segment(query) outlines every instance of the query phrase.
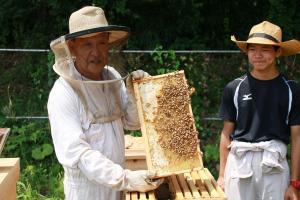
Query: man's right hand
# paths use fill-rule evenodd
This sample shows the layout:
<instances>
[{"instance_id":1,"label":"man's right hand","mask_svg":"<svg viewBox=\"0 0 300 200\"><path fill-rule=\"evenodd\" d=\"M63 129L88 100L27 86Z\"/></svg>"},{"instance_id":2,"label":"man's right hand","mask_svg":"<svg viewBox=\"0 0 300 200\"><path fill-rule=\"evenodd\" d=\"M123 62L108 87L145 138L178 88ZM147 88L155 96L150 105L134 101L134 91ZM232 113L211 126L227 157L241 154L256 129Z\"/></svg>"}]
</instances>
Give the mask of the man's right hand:
<instances>
[{"instance_id":1,"label":"man's right hand","mask_svg":"<svg viewBox=\"0 0 300 200\"><path fill-rule=\"evenodd\" d=\"M126 185L125 190L130 191L134 191L145 192L156 189L163 181L163 178L154 180L152 179L155 177L156 173L146 170L139 170L135 171L127 170L124 172L126 173L125 177Z\"/></svg>"}]
</instances>

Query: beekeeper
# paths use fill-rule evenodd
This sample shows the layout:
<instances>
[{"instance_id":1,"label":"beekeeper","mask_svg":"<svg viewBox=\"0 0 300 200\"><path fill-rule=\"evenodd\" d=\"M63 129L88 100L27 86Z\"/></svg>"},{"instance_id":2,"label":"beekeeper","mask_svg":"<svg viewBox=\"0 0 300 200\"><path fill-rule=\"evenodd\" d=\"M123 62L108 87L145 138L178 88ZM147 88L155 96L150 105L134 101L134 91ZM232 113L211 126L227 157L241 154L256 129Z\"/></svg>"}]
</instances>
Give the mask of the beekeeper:
<instances>
[{"instance_id":1,"label":"beekeeper","mask_svg":"<svg viewBox=\"0 0 300 200\"><path fill-rule=\"evenodd\" d=\"M54 71L60 76L56 81L50 93L48 103L48 110L51 127L51 132L56 154L58 160L64 168L64 187L65 199L96 200L120 199L120 190L135 191L146 191L155 189L162 181L152 181L154 173L146 170L131 171L123 168L124 158L124 133L123 128L130 130L136 130L140 128L135 101L133 94L132 79L140 79L149 74L141 70L136 71L126 76L122 67L114 68L108 64L109 53L114 50L115 54L120 51L120 47L127 39L129 35L129 28L122 26L108 25L103 9L97 7L89 6L72 13L69 19L69 33L51 42L50 46L55 55ZM127 90L123 81L127 77Z\"/></svg>"}]
</instances>

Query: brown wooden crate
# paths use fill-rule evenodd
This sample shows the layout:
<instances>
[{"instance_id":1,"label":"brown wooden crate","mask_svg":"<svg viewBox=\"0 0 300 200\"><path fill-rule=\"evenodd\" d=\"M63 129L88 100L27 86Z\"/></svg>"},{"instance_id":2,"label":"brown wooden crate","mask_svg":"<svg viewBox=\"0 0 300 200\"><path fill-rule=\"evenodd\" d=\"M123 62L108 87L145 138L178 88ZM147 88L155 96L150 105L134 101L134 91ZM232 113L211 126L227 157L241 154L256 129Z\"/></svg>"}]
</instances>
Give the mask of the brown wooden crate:
<instances>
[{"instance_id":1,"label":"brown wooden crate","mask_svg":"<svg viewBox=\"0 0 300 200\"><path fill-rule=\"evenodd\" d=\"M162 113L160 108L162 104L158 103L160 98L164 98L162 90L163 91L167 90L168 86L175 88L179 88L181 90L171 90L175 93L180 91L185 100L188 98L188 88L183 71L182 71L156 76L148 77L134 83L134 87L141 126L141 129L145 144L147 166L149 170L156 171L158 177L168 176L172 174L179 174L185 172L189 172L194 169L203 167L202 160L195 127L190 101L184 101L184 107L179 107L185 110L184 112L180 112ZM179 126L180 128L181 123L175 123L184 118L187 119L192 126L187 128L191 133L183 140L179 138L174 139L174 132L167 134L161 131L164 127L163 122L169 123L168 127L173 127L170 122L174 122L175 129ZM184 153L180 154L181 150L186 151L191 148L194 150L192 155L188 156ZM188 139L196 145L187 145L183 148L182 143L187 141ZM174 149L169 147L172 145L181 149L175 152ZM171 101L177 101L182 98L175 98ZM169 108L176 110L175 106ZM182 137L183 133L176 136ZM167 148L162 144L166 144Z\"/></svg>"}]
</instances>

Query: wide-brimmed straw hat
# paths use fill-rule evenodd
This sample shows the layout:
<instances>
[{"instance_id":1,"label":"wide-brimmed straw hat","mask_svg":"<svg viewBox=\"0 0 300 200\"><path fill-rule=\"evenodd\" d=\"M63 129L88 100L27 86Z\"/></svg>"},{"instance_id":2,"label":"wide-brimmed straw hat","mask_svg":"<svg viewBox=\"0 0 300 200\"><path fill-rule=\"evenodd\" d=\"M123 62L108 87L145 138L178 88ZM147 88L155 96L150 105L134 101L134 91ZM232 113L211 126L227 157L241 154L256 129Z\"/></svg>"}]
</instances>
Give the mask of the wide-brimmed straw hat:
<instances>
[{"instance_id":1,"label":"wide-brimmed straw hat","mask_svg":"<svg viewBox=\"0 0 300 200\"><path fill-rule=\"evenodd\" d=\"M231 36L231 40L236 43L239 48L244 52L247 52L247 44L260 44L278 46L282 49L280 55L282 56L286 56L293 55L299 52L300 50L300 42L297 40L293 39L288 41L282 42L282 31L280 27L267 21L263 21L263 22L253 26L250 31L250 32L246 41L240 41L236 40L235 36Z\"/></svg>"},{"instance_id":2,"label":"wide-brimmed straw hat","mask_svg":"<svg viewBox=\"0 0 300 200\"><path fill-rule=\"evenodd\" d=\"M119 42L127 39L129 35L130 30L128 27L122 26L113 25L109 25L107 21L103 10L99 7L90 6L86 6L77 11L72 13L69 19L69 33L63 36L67 42L67 40L80 37L80 38L89 37L93 36L99 33L108 32L109 34L109 40L108 42L110 46L114 43L118 43ZM56 40L52 40L54 45Z\"/></svg>"}]
</instances>

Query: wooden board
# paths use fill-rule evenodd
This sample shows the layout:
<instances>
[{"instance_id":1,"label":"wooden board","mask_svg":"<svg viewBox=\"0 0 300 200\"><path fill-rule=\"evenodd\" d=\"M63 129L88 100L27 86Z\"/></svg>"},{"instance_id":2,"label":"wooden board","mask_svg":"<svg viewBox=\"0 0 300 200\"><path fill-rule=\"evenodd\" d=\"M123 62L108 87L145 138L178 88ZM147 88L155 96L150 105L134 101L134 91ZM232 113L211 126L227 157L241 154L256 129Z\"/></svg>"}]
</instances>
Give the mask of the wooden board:
<instances>
[{"instance_id":1,"label":"wooden board","mask_svg":"<svg viewBox=\"0 0 300 200\"><path fill-rule=\"evenodd\" d=\"M20 163L19 158L1 158L0 161L0 199L11 200L15 200L16 198L16 184L19 178L20 168Z\"/></svg>"},{"instance_id":2,"label":"wooden board","mask_svg":"<svg viewBox=\"0 0 300 200\"><path fill-rule=\"evenodd\" d=\"M156 200L156 198L154 192L155 191L151 191L147 192L127 192L125 195L125 200Z\"/></svg>"},{"instance_id":3,"label":"wooden board","mask_svg":"<svg viewBox=\"0 0 300 200\"><path fill-rule=\"evenodd\" d=\"M179 71L163 75L148 77L138 81L134 82L134 89L137 102L137 106L141 125L141 129L145 144L146 158L148 169L157 172L157 177L162 177L185 172L189 172L203 167L201 155L199 146L198 133L196 130L192 111L190 103L190 99L188 87L183 71Z\"/></svg>"},{"instance_id":4,"label":"wooden board","mask_svg":"<svg viewBox=\"0 0 300 200\"><path fill-rule=\"evenodd\" d=\"M125 135L125 160L125 168L127 169L134 170L138 170L147 169L146 156L145 154L144 141L142 137L133 137L129 135Z\"/></svg>"},{"instance_id":5,"label":"wooden board","mask_svg":"<svg viewBox=\"0 0 300 200\"><path fill-rule=\"evenodd\" d=\"M176 200L197 199L201 200L205 199L210 200L210 199L217 200L226 200L225 192L219 187L211 174L208 169L204 168L203 169L195 171L191 173L187 173L175 175L168 177L169 185L169 192L172 193L172 199Z\"/></svg>"},{"instance_id":6,"label":"wooden board","mask_svg":"<svg viewBox=\"0 0 300 200\"><path fill-rule=\"evenodd\" d=\"M9 128L0 128L0 155L4 147L4 145L9 134L10 130Z\"/></svg>"}]
</instances>

